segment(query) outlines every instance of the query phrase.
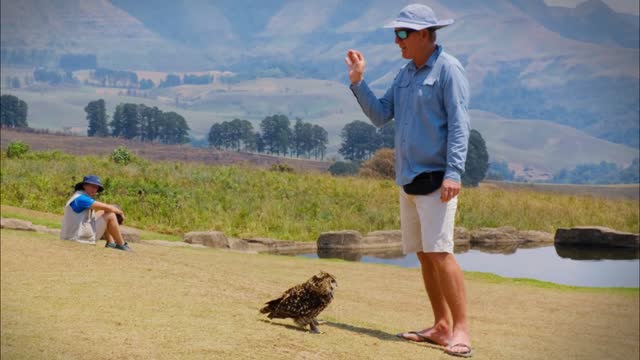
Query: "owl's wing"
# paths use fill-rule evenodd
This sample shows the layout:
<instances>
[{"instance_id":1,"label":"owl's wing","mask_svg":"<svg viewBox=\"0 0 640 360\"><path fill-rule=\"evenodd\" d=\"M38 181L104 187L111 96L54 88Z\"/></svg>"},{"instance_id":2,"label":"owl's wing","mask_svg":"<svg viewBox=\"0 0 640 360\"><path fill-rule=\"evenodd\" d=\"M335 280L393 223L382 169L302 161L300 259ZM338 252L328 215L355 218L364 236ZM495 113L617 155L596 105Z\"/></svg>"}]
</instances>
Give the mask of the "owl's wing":
<instances>
[{"instance_id":1,"label":"owl's wing","mask_svg":"<svg viewBox=\"0 0 640 360\"><path fill-rule=\"evenodd\" d=\"M294 287L287 292L278 305L275 311L279 316L288 317L298 317L305 316L314 312L317 308L325 305L325 301L317 294L307 291L303 288Z\"/></svg>"}]
</instances>

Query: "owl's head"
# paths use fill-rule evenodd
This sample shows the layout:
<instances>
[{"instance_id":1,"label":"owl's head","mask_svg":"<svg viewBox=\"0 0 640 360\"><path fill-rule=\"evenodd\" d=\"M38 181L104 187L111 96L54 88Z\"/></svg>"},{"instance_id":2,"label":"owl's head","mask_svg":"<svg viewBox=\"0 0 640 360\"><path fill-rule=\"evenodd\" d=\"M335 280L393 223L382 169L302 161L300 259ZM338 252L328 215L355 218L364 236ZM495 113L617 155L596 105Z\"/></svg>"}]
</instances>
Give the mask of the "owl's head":
<instances>
[{"instance_id":1,"label":"owl's head","mask_svg":"<svg viewBox=\"0 0 640 360\"><path fill-rule=\"evenodd\" d=\"M337 283L335 277L327 272L321 271L320 273L315 275L310 279L309 278L308 284L316 291L324 293L332 293L337 287Z\"/></svg>"}]
</instances>

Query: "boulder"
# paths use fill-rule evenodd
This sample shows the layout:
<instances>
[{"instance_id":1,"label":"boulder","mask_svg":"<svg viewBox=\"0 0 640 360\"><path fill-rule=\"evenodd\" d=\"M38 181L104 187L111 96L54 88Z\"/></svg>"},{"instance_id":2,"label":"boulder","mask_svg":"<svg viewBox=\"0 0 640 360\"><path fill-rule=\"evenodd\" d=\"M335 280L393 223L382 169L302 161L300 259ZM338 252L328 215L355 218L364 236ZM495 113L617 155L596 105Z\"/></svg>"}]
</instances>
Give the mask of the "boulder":
<instances>
[{"instance_id":1,"label":"boulder","mask_svg":"<svg viewBox=\"0 0 640 360\"><path fill-rule=\"evenodd\" d=\"M184 235L184 242L191 244L200 244L208 247L219 248L229 248L230 246L229 241L223 232L215 231L208 231L206 232L190 232Z\"/></svg>"},{"instance_id":2,"label":"boulder","mask_svg":"<svg viewBox=\"0 0 640 360\"><path fill-rule=\"evenodd\" d=\"M600 227L594 226L590 227L561 228L557 229L554 240L556 245L590 246L603 247L640 248L640 234L627 233L618 231L604 227Z\"/></svg>"},{"instance_id":3,"label":"boulder","mask_svg":"<svg viewBox=\"0 0 640 360\"><path fill-rule=\"evenodd\" d=\"M525 230L523 231L518 231L516 236L519 242L524 244L528 243L547 244L554 244L554 235L551 233L541 231Z\"/></svg>"},{"instance_id":4,"label":"boulder","mask_svg":"<svg viewBox=\"0 0 640 360\"><path fill-rule=\"evenodd\" d=\"M482 228L471 232L470 239L470 244L481 244L486 245L495 244L516 243L518 242L517 233L516 229L512 227L500 227L498 228Z\"/></svg>"},{"instance_id":5,"label":"boulder","mask_svg":"<svg viewBox=\"0 0 640 360\"><path fill-rule=\"evenodd\" d=\"M348 230L343 231L337 231L325 232L320 235L317 241L317 249L331 249L352 248L356 248L362 246L362 235L358 231Z\"/></svg>"},{"instance_id":6,"label":"boulder","mask_svg":"<svg viewBox=\"0 0 640 360\"><path fill-rule=\"evenodd\" d=\"M471 234L466 228L462 227L455 227L454 232L454 244L457 245L463 245L470 244L471 238Z\"/></svg>"},{"instance_id":7,"label":"boulder","mask_svg":"<svg viewBox=\"0 0 640 360\"><path fill-rule=\"evenodd\" d=\"M267 238L248 238L243 240L247 245L247 250L258 252L285 253L291 252L291 253L311 251L312 252L317 249L317 244L310 242L300 242L284 240L280 240Z\"/></svg>"},{"instance_id":8,"label":"boulder","mask_svg":"<svg viewBox=\"0 0 640 360\"><path fill-rule=\"evenodd\" d=\"M0 228L5 229L17 230L28 231L36 231L36 229L32 223L28 221L10 218L0 218Z\"/></svg>"},{"instance_id":9,"label":"boulder","mask_svg":"<svg viewBox=\"0 0 640 360\"><path fill-rule=\"evenodd\" d=\"M140 242L140 235L139 231L133 228L123 226L120 228L124 241L131 243L135 243Z\"/></svg>"},{"instance_id":10,"label":"boulder","mask_svg":"<svg viewBox=\"0 0 640 360\"><path fill-rule=\"evenodd\" d=\"M399 230L384 230L382 231L374 231L369 233L361 239L361 247L401 247L402 243L402 232Z\"/></svg>"}]
</instances>

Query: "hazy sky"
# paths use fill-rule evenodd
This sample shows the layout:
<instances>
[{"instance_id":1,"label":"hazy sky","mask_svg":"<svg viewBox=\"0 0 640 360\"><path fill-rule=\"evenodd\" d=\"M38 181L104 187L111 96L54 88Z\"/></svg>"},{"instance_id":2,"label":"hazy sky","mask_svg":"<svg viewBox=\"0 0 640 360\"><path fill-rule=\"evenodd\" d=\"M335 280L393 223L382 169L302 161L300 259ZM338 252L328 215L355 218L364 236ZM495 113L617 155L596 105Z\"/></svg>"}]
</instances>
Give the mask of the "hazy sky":
<instances>
[{"instance_id":1,"label":"hazy sky","mask_svg":"<svg viewBox=\"0 0 640 360\"><path fill-rule=\"evenodd\" d=\"M628 13L636 15L640 13L640 0L603 0L607 5L613 9L618 12ZM545 0L546 3L550 5L564 6L567 7L574 7L578 4L583 2L586 0Z\"/></svg>"}]
</instances>

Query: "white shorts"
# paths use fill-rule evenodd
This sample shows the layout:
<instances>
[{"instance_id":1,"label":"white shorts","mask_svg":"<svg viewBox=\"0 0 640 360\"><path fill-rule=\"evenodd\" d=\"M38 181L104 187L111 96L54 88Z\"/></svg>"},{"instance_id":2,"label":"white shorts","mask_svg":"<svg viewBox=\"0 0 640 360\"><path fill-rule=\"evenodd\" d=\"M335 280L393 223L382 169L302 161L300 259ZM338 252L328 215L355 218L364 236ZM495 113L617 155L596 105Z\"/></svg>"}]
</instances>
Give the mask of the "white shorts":
<instances>
[{"instance_id":1,"label":"white shorts","mask_svg":"<svg viewBox=\"0 0 640 360\"><path fill-rule=\"evenodd\" d=\"M106 220L103 212L103 214L99 216L92 221L92 225L95 235L95 237L96 241L101 240L103 236L105 233L107 226Z\"/></svg>"},{"instance_id":2,"label":"white shorts","mask_svg":"<svg viewBox=\"0 0 640 360\"><path fill-rule=\"evenodd\" d=\"M420 252L442 252L453 253L454 247L454 227L455 215L457 207L457 196L446 203L442 203L440 199L441 191L437 190L430 194L426 195L410 195L405 193L402 187L400 187L400 210L403 252L406 254Z\"/></svg>"}]
</instances>

